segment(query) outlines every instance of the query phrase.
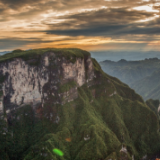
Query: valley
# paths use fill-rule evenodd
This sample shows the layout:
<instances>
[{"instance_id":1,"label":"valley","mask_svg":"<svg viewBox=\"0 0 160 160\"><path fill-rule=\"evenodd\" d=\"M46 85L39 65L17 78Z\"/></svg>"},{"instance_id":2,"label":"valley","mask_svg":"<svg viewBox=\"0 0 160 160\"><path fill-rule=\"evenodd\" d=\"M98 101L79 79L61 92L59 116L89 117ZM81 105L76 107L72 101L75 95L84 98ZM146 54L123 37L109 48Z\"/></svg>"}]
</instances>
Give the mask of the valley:
<instances>
[{"instance_id":1,"label":"valley","mask_svg":"<svg viewBox=\"0 0 160 160\"><path fill-rule=\"evenodd\" d=\"M159 82L159 76L160 64L160 60L157 58L150 58L148 59L136 61L131 61L121 60L117 62L112 61L108 61L108 60L100 62L100 64L102 68L106 73L119 79L123 82L127 84L132 88L146 100L151 98L152 99L160 99L160 93L159 87L160 89Z\"/></svg>"}]
</instances>

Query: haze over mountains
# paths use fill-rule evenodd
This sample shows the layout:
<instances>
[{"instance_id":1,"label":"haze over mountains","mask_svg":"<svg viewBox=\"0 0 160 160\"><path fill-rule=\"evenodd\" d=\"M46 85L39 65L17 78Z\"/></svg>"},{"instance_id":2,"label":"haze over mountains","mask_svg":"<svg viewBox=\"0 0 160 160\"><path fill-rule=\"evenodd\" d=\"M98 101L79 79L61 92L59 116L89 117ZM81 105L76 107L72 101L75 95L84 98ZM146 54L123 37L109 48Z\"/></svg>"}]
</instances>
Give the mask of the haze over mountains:
<instances>
[{"instance_id":1,"label":"haze over mountains","mask_svg":"<svg viewBox=\"0 0 160 160\"><path fill-rule=\"evenodd\" d=\"M146 100L150 98L156 99L160 99L160 79L159 75L160 71L160 59L156 58L151 58L147 59L147 57L145 60L133 61L127 61L123 59L117 62L107 60L102 62L100 62L100 64L103 70L108 74L118 78L122 81L127 84L143 97Z\"/></svg>"},{"instance_id":2,"label":"haze over mountains","mask_svg":"<svg viewBox=\"0 0 160 160\"><path fill-rule=\"evenodd\" d=\"M0 55L4 55L4 54L12 52L13 51L2 51L4 52L0 52Z\"/></svg>"},{"instance_id":3,"label":"haze over mountains","mask_svg":"<svg viewBox=\"0 0 160 160\"><path fill-rule=\"evenodd\" d=\"M120 61L118 60L124 59L128 61L133 61L144 60L146 58L152 58L156 57L160 59L160 56L159 51L127 51L127 49L124 51L103 51L91 52L92 57L96 59L99 62L107 60L116 61Z\"/></svg>"},{"instance_id":4,"label":"haze over mountains","mask_svg":"<svg viewBox=\"0 0 160 160\"><path fill-rule=\"evenodd\" d=\"M160 99L160 70L157 70L150 75L138 81L134 82L131 86L131 88L135 89L136 92L143 96L145 100L152 98L153 99Z\"/></svg>"},{"instance_id":5,"label":"haze over mountains","mask_svg":"<svg viewBox=\"0 0 160 160\"><path fill-rule=\"evenodd\" d=\"M4 52L0 52L0 55L3 55L7 53L11 53L13 51L2 51ZM25 51L31 50L33 49L28 49Z\"/></svg>"}]
</instances>

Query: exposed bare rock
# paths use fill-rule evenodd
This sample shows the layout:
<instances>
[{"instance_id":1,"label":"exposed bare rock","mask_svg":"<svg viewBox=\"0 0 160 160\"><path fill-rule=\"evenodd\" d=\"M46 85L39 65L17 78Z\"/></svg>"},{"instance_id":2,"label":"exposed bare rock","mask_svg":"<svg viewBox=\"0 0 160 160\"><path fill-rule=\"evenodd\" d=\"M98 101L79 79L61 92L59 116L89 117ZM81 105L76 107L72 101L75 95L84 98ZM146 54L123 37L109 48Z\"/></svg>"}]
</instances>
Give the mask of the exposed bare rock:
<instances>
[{"instance_id":1,"label":"exposed bare rock","mask_svg":"<svg viewBox=\"0 0 160 160\"><path fill-rule=\"evenodd\" d=\"M77 87L81 87L84 83L92 81L95 76L92 61L90 56L83 58L76 58L76 61L73 63L63 57L58 57L52 52L48 52L44 53L40 60L40 65L31 65L29 64L36 60L32 60L26 61L20 58L16 58L11 61L7 61L0 64L0 75L5 77L5 81L1 84L2 86L1 88L2 94L0 98L0 113L4 112L3 111L3 102L4 100L5 108L7 114L14 110L23 106L23 105L30 104L35 108L37 105L43 107L45 102L49 102L53 104L64 104L68 102L72 101L78 97ZM62 85L66 84L71 81L77 82L75 83L78 85L62 93L58 93L59 87Z\"/></svg>"}]
</instances>

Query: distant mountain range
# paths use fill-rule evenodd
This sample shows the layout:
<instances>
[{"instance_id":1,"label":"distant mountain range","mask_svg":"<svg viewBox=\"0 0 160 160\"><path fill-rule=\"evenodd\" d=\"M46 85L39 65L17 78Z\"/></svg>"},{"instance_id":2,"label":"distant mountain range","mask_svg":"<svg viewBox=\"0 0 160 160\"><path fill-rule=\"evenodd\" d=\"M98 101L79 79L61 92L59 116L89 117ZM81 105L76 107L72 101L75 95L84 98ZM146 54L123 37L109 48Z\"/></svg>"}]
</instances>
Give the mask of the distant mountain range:
<instances>
[{"instance_id":1,"label":"distant mountain range","mask_svg":"<svg viewBox=\"0 0 160 160\"><path fill-rule=\"evenodd\" d=\"M106 73L110 75L118 78L122 81L127 84L132 88L146 100L150 98L156 99L160 99L160 59L156 58L151 58L147 59L138 61L127 61L123 59L119 60L121 61L116 62L108 60L101 62L100 63L100 64L102 68Z\"/></svg>"},{"instance_id":2,"label":"distant mountain range","mask_svg":"<svg viewBox=\"0 0 160 160\"><path fill-rule=\"evenodd\" d=\"M151 58L156 57L160 59L160 56L159 51L142 51L138 52L140 51L135 52L133 51L92 51L91 53L92 57L96 59L99 62L103 61L107 59L108 60L114 61L118 61L122 59L124 59L128 61L133 61L144 60L146 58Z\"/></svg>"},{"instance_id":3,"label":"distant mountain range","mask_svg":"<svg viewBox=\"0 0 160 160\"><path fill-rule=\"evenodd\" d=\"M143 99L150 99L148 98L156 99L160 99L160 70L158 70L156 71L149 76L146 77L138 81L134 82L131 86L131 88L136 89L134 90L145 98Z\"/></svg>"},{"instance_id":4,"label":"distant mountain range","mask_svg":"<svg viewBox=\"0 0 160 160\"><path fill-rule=\"evenodd\" d=\"M4 55L4 54L12 52L13 51L2 51L4 52L0 52L0 55Z\"/></svg>"},{"instance_id":5,"label":"distant mountain range","mask_svg":"<svg viewBox=\"0 0 160 160\"><path fill-rule=\"evenodd\" d=\"M0 52L0 55L3 55L7 53L11 53L13 51L2 51L4 52ZM26 49L28 50L24 50L26 51L33 50L31 49Z\"/></svg>"}]
</instances>

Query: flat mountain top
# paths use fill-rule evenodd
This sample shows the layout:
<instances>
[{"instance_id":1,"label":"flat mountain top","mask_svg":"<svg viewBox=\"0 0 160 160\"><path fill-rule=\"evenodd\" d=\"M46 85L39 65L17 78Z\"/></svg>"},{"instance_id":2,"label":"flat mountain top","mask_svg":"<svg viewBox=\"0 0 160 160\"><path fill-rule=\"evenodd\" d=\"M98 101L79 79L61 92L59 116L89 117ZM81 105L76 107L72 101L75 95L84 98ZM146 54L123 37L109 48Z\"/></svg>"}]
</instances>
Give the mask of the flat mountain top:
<instances>
[{"instance_id":1,"label":"flat mountain top","mask_svg":"<svg viewBox=\"0 0 160 160\"><path fill-rule=\"evenodd\" d=\"M28 60L36 58L38 58L42 55L47 52L53 52L58 56L62 56L67 58L72 57L78 57L83 58L85 56L90 56L90 53L86 51L80 49L74 48L45 48L43 49L35 49L24 51L20 49L17 49L13 51L10 53L8 53L4 55L0 56L0 62L4 62L8 60L13 60L15 58L22 58L24 60Z\"/></svg>"}]
</instances>

